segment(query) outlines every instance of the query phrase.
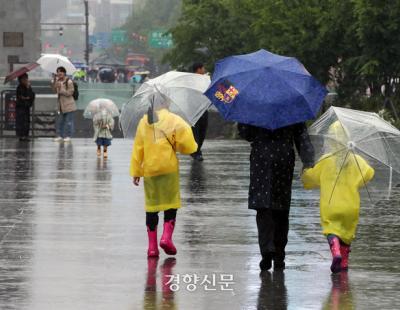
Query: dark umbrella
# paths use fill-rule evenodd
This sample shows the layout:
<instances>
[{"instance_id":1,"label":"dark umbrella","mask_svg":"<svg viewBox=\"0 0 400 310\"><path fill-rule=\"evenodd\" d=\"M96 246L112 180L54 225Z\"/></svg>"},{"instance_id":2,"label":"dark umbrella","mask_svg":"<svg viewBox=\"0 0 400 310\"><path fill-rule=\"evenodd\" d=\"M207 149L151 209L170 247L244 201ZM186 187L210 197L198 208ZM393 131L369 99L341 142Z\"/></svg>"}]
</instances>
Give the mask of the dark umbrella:
<instances>
[{"instance_id":1,"label":"dark umbrella","mask_svg":"<svg viewBox=\"0 0 400 310\"><path fill-rule=\"evenodd\" d=\"M40 65L36 63L30 63L14 71L7 75L4 81L4 85L5 84L22 75L34 69Z\"/></svg>"},{"instance_id":2,"label":"dark umbrella","mask_svg":"<svg viewBox=\"0 0 400 310\"><path fill-rule=\"evenodd\" d=\"M256 52L248 54L228 57L217 62L213 73L211 85L204 94L209 98L226 120L252 125L273 130L312 119L316 116L325 97L327 92L324 86L311 76L301 63L297 59L274 54L265 50L261 50Z\"/></svg>"}]
</instances>

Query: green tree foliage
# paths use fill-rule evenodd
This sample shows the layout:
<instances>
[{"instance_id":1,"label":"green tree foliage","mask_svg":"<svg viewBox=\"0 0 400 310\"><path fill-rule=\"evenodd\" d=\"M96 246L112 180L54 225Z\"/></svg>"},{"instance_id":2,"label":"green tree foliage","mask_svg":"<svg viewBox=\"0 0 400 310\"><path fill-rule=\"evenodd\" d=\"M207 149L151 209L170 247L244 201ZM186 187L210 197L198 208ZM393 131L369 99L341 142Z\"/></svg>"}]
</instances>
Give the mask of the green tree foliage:
<instances>
[{"instance_id":1,"label":"green tree foliage","mask_svg":"<svg viewBox=\"0 0 400 310\"><path fill-rule=\"evenodd\" d=\"M211 70L216 60L230 55L250 52L262 48L281 54L293 56L299 59L311 73L324 83L330 82L347 102L357 100L382 102L380 88L383 83L388 84L387 89L393 90L393 83L398 83L400 67L400 42L397 37L400 32L400 1L354 0L225 0L183 0L182 13L177 25L170 30L174 38L175 46L164 58L175 67L185 67L194 61L204 61ZM372 91L372 98L366 100L365 91L368 86Z\"/></svg>"},{"instance_id":2,"label":"green tree foliage","mask_svg":"<svg viewBox=\"0 0 400 310\"><path fill-rule=\"evenodd\" d=\"M265 5L261 6L259 19L254 22L254 27L261 46L276 53L295 57L302 61L308 70L321 81L326 82L330 79L329 72L330 68L337 65L338 61L338 55L342 54L341 48L337 44L343 34L343 29L336 19L339 12L335 12L334 7L337 1L323 0L314 0L292 1L279 0L265 2ZM260 5L264 1L258 1Z\"/></svg>"},{"instance_id":3,"label":"green tree foliage","mask_svg":"<svg viewBox=\"0 0 400 310\"><path fill-rule=\"evenodd\" d=\"M132 36L133 33L137 34L143 37L147 37L152 30L163 29L167 30L171 27L175 26L180 15L181 5L181 0L147 0L141 7L135 6L132 14L122 29L127 30L129 41L125 48L150 55L160 60L164 51L162 50L157 50L149 48L147 41L135 39Z\"/></svg>"},{"instance_id":4,"label":"green tree foliage","mask_svg":"<svg viewBox=\"0 0 400 310\"><path fill-rule=\"evenodd\" d=\"M360 54L355 57L357 73L370 84L375 83L375 84L390 83L390 80L399 76L400 70L400 41L397 39L400 32L400 1L394 1L354 0L355 29L356 29L357 40L361 49Z\"/></svg>"},{"instance_id":5,"label":"green tree foliage","mask_svg":"<svg viewBox=\"0 0 400 310\"><path fill-rule=\"evenodd\" d=\"M166 55L165 60L170 62L174 67L181 68L187 68L194 62L203 61L211 70L216 60L233 54L250 52L258 47L255 35L249 27L254 16L254 8L251 1L227 0L183 0L182 14L177 26L171 29L174 38L175 46L171 52Z\"/></svg>"}]
</instances>

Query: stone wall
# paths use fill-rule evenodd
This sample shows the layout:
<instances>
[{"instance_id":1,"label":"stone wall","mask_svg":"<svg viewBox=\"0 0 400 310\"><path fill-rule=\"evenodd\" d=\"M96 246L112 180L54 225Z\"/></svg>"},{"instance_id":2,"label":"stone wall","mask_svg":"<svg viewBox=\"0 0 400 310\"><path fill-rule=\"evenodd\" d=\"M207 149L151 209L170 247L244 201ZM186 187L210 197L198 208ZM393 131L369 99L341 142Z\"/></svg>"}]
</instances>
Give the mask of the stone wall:
<instances>
[{"instance_id":1,"label":"stone wall","mask_svg":"<svg viewBox=\"0 0 400 310\"><path fill-rule=\"evenodd\" d=\"M8 56L17 56L20 62L32 62L36 60L40 57L41 49L40 35L41 7L41 0L0 0L0 76L6 75L9 71ZM17 68L18 64L13 67Z\"/></svg>"}]
</instances>

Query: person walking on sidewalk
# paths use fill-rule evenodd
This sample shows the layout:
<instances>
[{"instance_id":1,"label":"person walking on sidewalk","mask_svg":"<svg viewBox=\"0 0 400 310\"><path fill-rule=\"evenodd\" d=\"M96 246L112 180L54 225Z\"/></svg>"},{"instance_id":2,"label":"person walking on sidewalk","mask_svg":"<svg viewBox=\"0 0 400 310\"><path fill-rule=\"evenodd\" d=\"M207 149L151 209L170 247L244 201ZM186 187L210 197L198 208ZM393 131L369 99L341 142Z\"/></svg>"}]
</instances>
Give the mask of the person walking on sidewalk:
<instances>
[{"instance_id":1,"label":"person walking on sidewalk","mask_svg":"<svg viewBox=\"0 0 400 310\"><path fill-rule=\"evenodd\" d=\"M19 84L16 91L16 95L17 99L16 104L16 134L20 141L29 141L30 115L30 109L32 108L35 98L35 94L32 89L29 82L28 76L26 73L18 77Z\"/></svg>"},{"instance_id":2,"label":"person walking on sidewalk","mask_svg":"<svg viewBox=\"0 0 400 310\"><path fill-rule=\"evenodd\" d=\"M103 110L95 114L93 118L94 136L94 141L97 145L97 156L100 157L101 155L101 148L103 145L103 158L106 159L108 158L108 148L111 144L112 137L112 132L115 123L111 113L104 109Z\"/></svg>"},{"instance_id":3,"label":"person walking on sidewalk","mask_svg":"<svg viewBox=\"0 0 400 310\"><path fill-rule=\"evenodd\" d=\"M346 154L343 147L348 141L345 131L338 120L329 127L330 138L327 145L330 149L330 153L324 155L313 168L304 170L302 177L304 188L309 190L316 188L320 188L320 217L323 233L327 238L332 256L332 263L330 268L332 273L336 273L348 270L348 263L351 243L354 240L359 218L360 200L359 189L367 185L367 183L373 179L375 171L360 155L352 154Z\"/></svg>"},{"instance_id":4,"label":"person walking on sidewalk","mask_svg":"<svg viewBox=\"0 0 400 310\"><path fill-rule=\"evenodd\" d=\"M201 149L206 136L208 124L208 111L205 111L204 113L197 122L192 128L194 137L198 146L197 151L192 154L191 155L193 159L199 161L203 161L203 157ZM198 74L202 74L202 75L206 74L206 71L203 63L195 63L192 67L192 72Z\"/></svg>"},{"instance_id":5,"label":"person walking on sidewalk","mask_svg":"<svg viewBox=\"0 0 400 310\"><path fill-rule=\"evenodd\" d=\"M169 255L175 255L177 251L172 239L176 218L177 211L181 206L179 182L179 164L176 152L189 155L196 151L197 145L194 139L191 128L183 119L169 111L167 100L159 93L155 93L150 100L152 104L147 113L139 122L134 142L130 168L130 174L133 178L133 184L138 187L141 177L144 180L146 221L149 245L147 253L148 257L159 257L159 252L157 242L157 227L159 219L158 212L164 211L164 228L160 243L160 247Z\"/></svg>"},{"instance_id":6,"label":"person walking on sidewalk","mask_svg":"<svg viewBox=\"0 0 400 310\"><path fill-rule=\"evenodd\" d=\"M248 207L257 211L256 218L259 245L262 259L259 265L262 271L269 270L274 262L274 270L285 269L285 248L288 242L289 220L289 215L291 200L292 183L295 163L294 145L296 147L304 167L312 167L314 162L314 149L312 145L304 123L294 125L285 127L274 130L270 130L245 124L238 124L239 135L251 143L250 166L250 179Z\"/></svg>"},{"instance_id":7,"label":"person walking on sidewalk","mask_svg":"<svg viewBox=\"0 0 400 310\"><path fill-rule=\"evenodd\" d=\"M74 113L77 109L75 101L73 96L74 94L74 86L73 81L66 76L66 69L63 67L58 67L56 71L57 73L52 85L53 90L58 96L58 116L56 122L56 132L57 136L54 140L57 142L70 142L74 131Z\"/></svg>"}]
</instances>

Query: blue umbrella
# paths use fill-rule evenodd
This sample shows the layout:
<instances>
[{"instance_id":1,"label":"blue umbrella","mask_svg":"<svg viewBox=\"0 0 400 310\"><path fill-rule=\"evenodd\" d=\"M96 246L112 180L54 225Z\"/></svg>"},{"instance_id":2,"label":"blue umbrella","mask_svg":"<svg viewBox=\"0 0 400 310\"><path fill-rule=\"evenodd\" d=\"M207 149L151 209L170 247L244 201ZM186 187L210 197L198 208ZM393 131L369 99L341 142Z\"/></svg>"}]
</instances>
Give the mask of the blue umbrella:
<instances>
[{"instance_id":1,"label":"blue umbrella","mask_svg":"<svg viewBox=\"0 0 400 310\"><path fill-rule=\"evenodd\" d=\"M297 59L273 54L263 49L253 53L228 57L217 62L210 86L205 94L217 108L225 119L269 129L275 129L302 122L315 118L326 95L327 91L305 68Z\"/></svg>"}]
</instances>

